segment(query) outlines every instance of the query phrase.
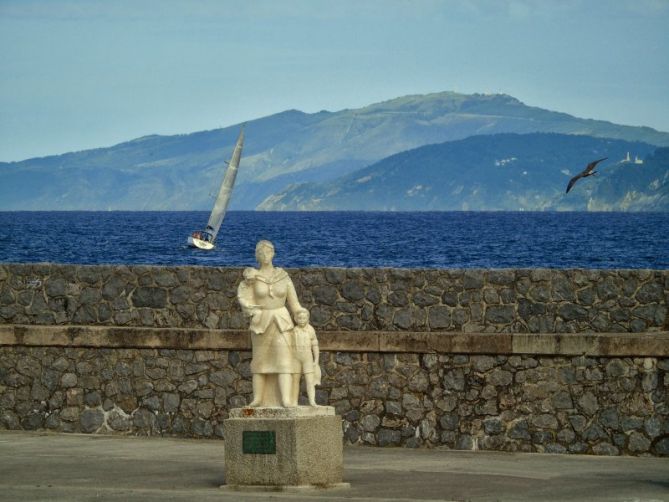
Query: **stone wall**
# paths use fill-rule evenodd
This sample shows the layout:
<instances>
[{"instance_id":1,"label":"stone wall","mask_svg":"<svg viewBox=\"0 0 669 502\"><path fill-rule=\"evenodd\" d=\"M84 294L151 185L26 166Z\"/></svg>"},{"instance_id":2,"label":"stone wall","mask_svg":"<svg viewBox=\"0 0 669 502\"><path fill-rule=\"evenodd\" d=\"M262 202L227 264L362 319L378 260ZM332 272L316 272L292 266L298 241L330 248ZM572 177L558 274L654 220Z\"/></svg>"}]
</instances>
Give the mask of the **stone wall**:
<instances>
[{"instance_id":1,"label":"stone wall","mask_svg":"<svg viewBox=\"0 0 669 502\"><path fill-rule=\"evenodd\" d=\"M356 269L301 269L290 271L302 304L311 310L313 324L320 330L393 331L526 332L534 333L589 332L643 332L669 329L667 306L669 295L669 271L630 270L450 270ZM0 324L67 324L244 329L245 323L236 300L236 289L241 279L241 269L188 267L28 265L0 264Z\"/></svg>"},{"instance_id":2,"label":"stone wall","mask_svg":"<svg viewBox=\"0 0 669 502\"><path fill-rule=\"evenodd\" d=\"M669 336L668 330L669 271L629 270L455 270L305 269L290 271L302 303L309 309L321 343L323 380L316 400L335 406L342 419L347 443L525 451L648 455L669 455ZM28 265L0 264L0 428L99 433L176 435L194 437L220 437L228 410L250 401L249 342L235 295L242 269L183 267Z\"/></svg>"},{"instance_id":3,"label":"stone wall","mask_svg":"<svg viewBox=\"0 0 669 502\"><path fill-rule=\"evenodd\" d=\"M317 402L333 405L342 416L345 442L371 445L419 447L442 446L451 448L609 455L630 454L669 455L669 358L593 357L554 357L523 355L488 355L345 352L322 352L323 384L317 392ZM0 428L77 432L222 437L222 423L231 408L243 406L251 400L249 351L148 349L116 349L0 346Z\"/></svg>"}]
</instances>

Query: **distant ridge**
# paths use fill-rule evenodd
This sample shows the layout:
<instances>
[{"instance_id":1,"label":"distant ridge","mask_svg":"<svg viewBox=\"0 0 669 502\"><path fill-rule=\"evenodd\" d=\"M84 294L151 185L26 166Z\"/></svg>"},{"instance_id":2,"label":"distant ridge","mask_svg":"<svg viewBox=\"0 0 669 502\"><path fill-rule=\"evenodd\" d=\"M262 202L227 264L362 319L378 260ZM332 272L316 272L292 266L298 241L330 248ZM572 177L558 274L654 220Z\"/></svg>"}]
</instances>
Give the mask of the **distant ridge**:
<instances>
[{"instance_id":1,"label":"distant ridge","mask_svg":"<svg viewBox=\"0 0 669 502\"><path fill-rule=\"evenodd\" d=\"M282 192L268 197L258 208L265 210L364 210L387 211L443 210L496 210L519 211L568 210L669 211L669 148L656 148L646 143L549 133L480 135L456 141L421 147L391 156L372 165L328 182L293 185ZM566 184L589 160L609 156L598 168L599 174L581 182L568 194L564 194ZM635 163L625 160L629 152L642 159Z\"/></svg>"},{"instance_id":2,"label":"distant ridge","mask_svg":"<svg viewBox=\"0 0 669 502\"><path fill-rule=\"evenodd\" d=\"M356 109L308 114L293 109L246 123L247 141L236 188L231 201L231 209L254 209L260 205L265 208L272 197L285 193L290 184L329 182L398 153L426 145L461 140L472 136L505 133L521 134L546 132L616 139L656 146L669 146L669 134L649 128L618 125L603 121L577 118L570 115L528 106L510 96L499 94L463 94L443 92L434 94L405 96ZM235 125L227 128L170 136L149 135L110 147L9 163L0 163L0 210L210 210L212 202L208 194L221 181L223 161L229 158L239 127Z\"/></svg>"}]
</instances>

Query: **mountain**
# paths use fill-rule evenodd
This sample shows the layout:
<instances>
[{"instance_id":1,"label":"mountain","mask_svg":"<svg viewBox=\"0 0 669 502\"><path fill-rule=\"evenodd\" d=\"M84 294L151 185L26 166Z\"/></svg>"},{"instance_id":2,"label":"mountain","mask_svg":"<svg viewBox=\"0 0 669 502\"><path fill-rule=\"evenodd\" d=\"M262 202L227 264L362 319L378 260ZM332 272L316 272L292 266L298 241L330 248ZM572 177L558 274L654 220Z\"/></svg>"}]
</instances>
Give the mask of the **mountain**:
<instances>
[{"instance_id":1,"label":"mountain","mask_svg":"<svg viewBox=\"0 0 669 502\"><path fill-rule=\"evenodd\" d=\"M508 95L470 95L445 92L436 94L407 96L357 109L308 114L293 109L246 123L246 142L235 190L231 202L231 209L254 209L266 199L282 192L291 184L334 180L397 153L430 144L441 143L483 134L550 132L637 141L659 146L669 146L669 134L644 127L623 126L601 121L578 118L565 114L528 106ZM0 163L0 210L209 210L213 202L211 194L216 192L223 175L224 161L229 158L239 129L237 125L226 128L173 136L148 136L110 147L9 163Z\"/></svg>"},{"instance_id":2,"label":"mountain","mask_svg":"<svg viewBox=\"0 0 669 502\"><path fill-rule=\"evenodd\" d=\"M646 143L559 134L533 133L521 135L517 134L479 135L456 141L421 147L394 155L369 166L329 182L293 185L282 192L267 198L258 208L265 210L334 210L338 209L396 211L431 210L636 210L669 211L669 148L656 148ZM570 178L582 170L589 161L608 156L597 169L600 174L580 180L567 195L564 190ZM627 160L628 154L646 159L641 163Z\"/></svg>"}]
</instances>

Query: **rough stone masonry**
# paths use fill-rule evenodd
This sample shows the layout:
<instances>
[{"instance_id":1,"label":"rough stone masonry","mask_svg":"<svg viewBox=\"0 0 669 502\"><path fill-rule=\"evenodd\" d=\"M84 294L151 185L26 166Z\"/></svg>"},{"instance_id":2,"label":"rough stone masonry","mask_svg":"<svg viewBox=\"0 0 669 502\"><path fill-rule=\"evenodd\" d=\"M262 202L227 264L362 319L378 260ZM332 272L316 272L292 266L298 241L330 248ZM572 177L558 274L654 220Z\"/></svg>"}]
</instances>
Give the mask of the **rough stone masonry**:
<instances>
[{"instance_id":1,"label":"rough stone masonry","mask_svg":"<svg viewBox=\"0 0 669 502\"><path fill-rule=\"evenodd\" d=\"M331 405L343 416L344 438L347 443L519 451L592 453L602 455L669 455L669 364L668 327L669 271L646 270L474 270L306 269L290 271L303 304L312 311L312 321L324 346L321 362L324 378L316 400ZM0 427L10 429L43 429L87 433L162 434L195 437L219 437L229 409L246 404L250 397L250 354L244 332L245 325L234 296L242 269L190 267L134 267L0 264ZM585 346L598 339L597 349L564 350L568 333ZM509 342L511 334L538 334L523 350ZM116 330L102 342L81 326ZM622 351L630 340L653 341L641 350ZM201 334L203 342L189 343Z\"/></svg>"},{"instance_id":2,"label":"rough stone masonry","mask_svg":"<svg viewBox=\"0 0 669 502\"><path fill-rule=\"evenodd\" d=\"M301 269L290 271L301 301L311 312L311 324L322 330L458 331L467 332L638 332L668 330L667 301L669 294L669 271L645 270L551 270L547 269L493 270L325 269ZM246 325L236 300L236 286L241 279L241 269L202 267L104 266L76 266L49 264L0 264L0 324L57 324L174 327L196 327L216 329L244 329Z\"/></svg>"}]
</instances>

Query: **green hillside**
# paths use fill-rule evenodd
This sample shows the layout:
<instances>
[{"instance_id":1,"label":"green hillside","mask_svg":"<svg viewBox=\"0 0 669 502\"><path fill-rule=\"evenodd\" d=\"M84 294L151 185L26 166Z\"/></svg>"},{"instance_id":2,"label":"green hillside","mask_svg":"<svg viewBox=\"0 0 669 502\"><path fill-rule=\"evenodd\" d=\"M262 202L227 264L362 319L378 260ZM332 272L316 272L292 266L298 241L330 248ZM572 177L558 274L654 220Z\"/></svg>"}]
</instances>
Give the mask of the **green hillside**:
<instances>
[{"instance_id":1,"label":"green hillside","mask_svg":"<svg viewBox=\"0 0 669 502\"><path fill-rule=\"evenodd\" d=\"M528 106L507 95L470 95L445 92L403 97L357 109L308 114L293 110L247 122L246 141L237 183L231 203L231 209L254 209L267 198L282 193L292 184L309 182L320 183L334 180L397 153L426 145L457 140L480 134L551 132L638 141L659 146L669 146L669 134L642 127L623 126L601 121L582 119L565 114ZM148 136L110 147L9 163L0 163L0 210L209 210L212 204L211 194L216 192L240 127L236 125L227 128L173 136Z\"/></svg>"},{"instance_id":2,"label":"green hillside","mask_svg":"<svg viewBox=\"0 0 669 502\"><path fill-rule=\"evenodd\" d=\"M525 135L507 134L473 136L462 140L426 146L398 154L333 181L295 185L265 200L259 207L265 210L380 210L401 211L424 210L638 210L669 211L669 149L662 148L653 154L655 147L646 143L569 135L534 133ZM564 191L570 178L583 169L589 161L602 157L609 157L598 168L599 174L579 181L568 195ZM624 161L628 153L646 159L642 165Z\"/></svg>"}]
</instances>

